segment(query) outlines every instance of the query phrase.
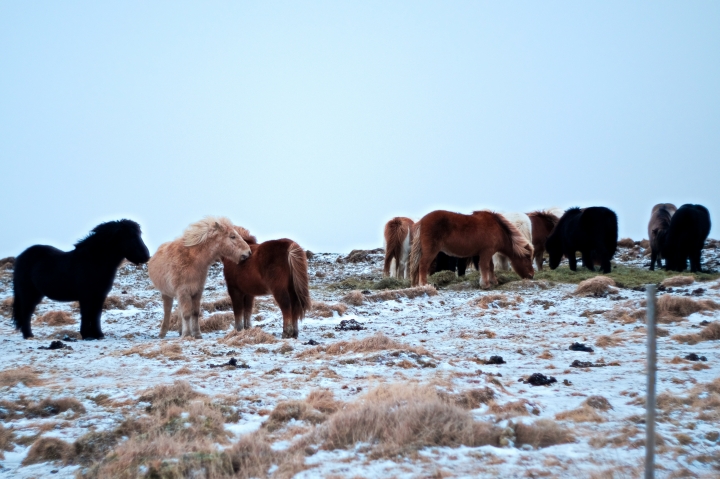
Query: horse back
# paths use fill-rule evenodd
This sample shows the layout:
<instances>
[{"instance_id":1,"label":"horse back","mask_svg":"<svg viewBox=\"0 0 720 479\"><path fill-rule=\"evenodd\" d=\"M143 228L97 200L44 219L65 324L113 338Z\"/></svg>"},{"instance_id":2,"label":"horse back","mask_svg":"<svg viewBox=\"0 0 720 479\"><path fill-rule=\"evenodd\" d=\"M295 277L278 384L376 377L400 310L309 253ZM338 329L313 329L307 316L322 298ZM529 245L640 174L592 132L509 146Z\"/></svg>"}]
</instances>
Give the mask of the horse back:
<instances>
[{"instance_id":1,"label":"horse back","mask_svg":"<svg viewBox=\"0 0 720 479\"><path fill-rule=\"evenodd\" d=\"M252 255L246 260L238 264L227 259L223 259L225 277L229 288L236 288L248 295L257 296L270 294L277 288L286 288L289 280L292 275L288 258L289 249L293 241L288 239L266 241L259 244L250 244Z\"/></svg>"},{"instance_id":2,"label":"horse back","mask_svg":"<svg viewBox=\"0 0 720 479\"><path fill-rule=\"evenodd\" d=\"M14 287L16 291L26 288L32 288L43 295L57 301L70 301L79 299L78 283L83 272L74 262L72 252L64 252L52 246L46 245L34 245L24 251L16 259L14 271Z\"/></svg>"},{"instance_id":3,"label":"horse back","mask_svg":"<svg viewBox=\"0 0 720 479\"><path fill-rule=\"evenodd\" d=\"M604 247L611 255L615 253L617 247L618 225L616 214L608 208L604 207L589 207L584 209L580 218L580 223L585 241L590 243L588 245L592 250L599 246Z\"/></svg>"}]
</instances>

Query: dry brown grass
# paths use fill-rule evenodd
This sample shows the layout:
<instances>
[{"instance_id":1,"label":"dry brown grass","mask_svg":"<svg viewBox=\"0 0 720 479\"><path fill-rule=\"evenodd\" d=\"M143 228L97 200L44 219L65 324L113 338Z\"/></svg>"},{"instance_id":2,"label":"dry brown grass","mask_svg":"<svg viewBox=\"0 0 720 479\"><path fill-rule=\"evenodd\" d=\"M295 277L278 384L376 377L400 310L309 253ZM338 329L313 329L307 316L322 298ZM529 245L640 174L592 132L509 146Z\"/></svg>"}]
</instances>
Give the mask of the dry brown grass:
<instances>
[{"instance_id":1,"label":"dry brown grass","mask_svg":"<svg viewBox=\"0 0 720 479\"><path fill-rule=\"evenodd\" d=\"M675 296L668 294L664 294L658 298L657 302L658 322L665 323L676 322L696 312L717 310L720 309L720 304L708 299L697 300L687 297Z\"/></svg>"},{"instance_id":2,"label":"dry brown grass","mask_svg":"<svg viewBox=\"0 0 720 479\"><path fill-rule=\"evenodd\" d=\"M709 383L698 383L684 396L667 392L663 392L657 396L657 407L665 415L670 415L679 411L683 411L689 413L694 414L698 420L716 422L720 421L720 378L717 378Z\"/></svg>"},{"instance_id":3,"label":"dry brown grass","mask_svg":"<svg viewBox=\"0 0 720 479\"><path fill-rule=\"evenodd\" d=\"M245 479L254 478L263 478L267 477L267 473L271 466L279 461L280 454L288 454L274 451L264 434L261 432L246 435L242 437L229 451L233 471L237 472L239 478Z\"/></svg>"},{"instance_id":4,"label":"dry brown grass","mask_svg":"<svg viewBox=\"0 0 720 479\"><path fill-rule=\"evenodd\" d=\"M0 459L4 459L4 451L10 451L13 449L14 437L14 433L12 429L5 428L1 423L0 426Z\"/></svg>"},{"instance_id":5,"label":"dry brown grass","mask_svg":"<svg viewBox=\"0 0 720 479\"><path fill-rule=\"evenodd\" d=\"M627 303L614 305L612 309L603 313L603 316L609 320L615 322L620 322L624 324L631 324L640 321L644 322L646 318L646 309L642 308L638 308L636 303L632 302L625 302Z\"/></svg>"},{"instance_id":6,"label":"dry brown grass","mask_svg":"<svg viewBox=\"0 0 720 479\"><path fill-rule=\"evenodd\" d=\"M606 276L599 275L583 281L579 283L574 293L575 295L586 296L604 296L608 294L614 294L618 292L615 281L611 278Z\"/></svg>"},{"instance_id":7,"label":"dry brown grass","mask_svg":"<svg viewBox=\"0 0 720 479\"><path fill-rule=\"evenodd\" d=\"M622 238L617 242L617 246L627 248L633 248L635 245L635 241L630 238Z\"/></svg>"},{"instance_id":8,"label":"dry brown grass","mask_svg":"<svg viewBox=\"0 0 720 479\"><path fill-rule=\"evenodd\" d=\"M506 419L512 417L529 415L528 407L529 403L526 399L522 399L507 403L501 405L494 402L490 402L489 407L489 411L500 419Z\"/></svg>"},{"instance_id":9,"label":"dry brown grass","mask_svg":"<svg viewBox=\"0 0 720 479\"><path fill-rule=\"evenodd\" d=\"M103 309L106 310L118 309L123 310L133 307L140 309L143 309L149 301L144 299L137 298L131 295L124 295L120 296L116 295L109 295L106 299L103 305Z\"/></svg>"},{"instance_id":10,"label":"dry brown grass","mask_svg":"<svg viewBox=\"0 0 720 479\"><path fill-rule=\"evenodd\" d=\"M10 317L12 315L13 303L14 299L11 295L11 297L5 298L0 304L0 314Z\"/></svg>"},{"instance_id":11,"label":"dry brown grass","mask_svg":"<svg viewBox=\"0 0 720 479\"><path fill-rule=\"evenodd\" d=\"M516 444L519 445L529 444L535 448L542 448L554 445L574 442L575 439L572 434L568 429L564 428L554 421L547 419L540 419L531 424L518 423L515 427Z\"/></svg>"},{"instance_id":12,"label":"dry brown grass","mask_svg":"<svg viewBox=\"0 0 720 479\"><path fill-rule=\"evenodd\" d=\"M323 302L319 302L313 301L311 309L307 313L309 317L316 317L327 318L332 317L334 312L337 312L340 317L347 311L348 307L346 304L340 303L330 304Z\"/></svg>"},{"instance_id":13,"label":"dry brown grass","mask_svg":"<svg viewBox=\"0 0 720 479\"><path fill-rule=\"evenodd\" d=\"M703 328L700 333L698 333L687 335L675 335L671 337L671 339L684 343L692 345L702 341L716 340L720 340L720 323L716 322L712 322Z\"/></svg>"},{"instance_id":14,"label":"dry brown grass","mask_svg":"<svg viewBox=\"0 0 720 479\"><path fill-rule=\"evenodd\" d=\"M346 294L341 300L343 302L350 305L354 306L358 306L362 305L365 301L365 296L362 292L358 290L354 290Z\"/></svg>"},{"instance_id":15,"label":"dry brown grass","mask_svg":"<svg viewBox=\"0 0 720 479\"><path fill-rule=\"evenodd\" d=\"M617 334L610 335L603 335L598 337L595 342L596 346L604 348L617 346L623 343L624 339Z\"/></svg>"},{"instance_id":16,"label":"dry brown grass","mask_svg":"<svg viewBox=\"0 0 720 479\"><path fill-rule=\"evenodd\" d=\"M22 366L20 367L0 371L0 387L12 387L19 383L22 383L26 386L30 387L39 385L42 382L35 371L31 368L27 366Z\"/></svg>"},{"instance_id":17,"label":"dry brown grass","mask_svg":"<svg viewBox=\"0 0 720 479\"><path fill-rule=\"evenodd\" d=\"M364 296L360 291L354 291L345 296L343 300L349 304L358 305L365 301L374 302L381 302L395 300L402 298L412 299L423 296L434 296L438 294L436 289L431 285L427 285L418 287L390 290L386 290ZM349 301L345 301L346 297Z\"/></svg>"},{"instance_id":18,"label":"dry brown grass","mask_svg":"<svg viewBox=\"0 0 720 479\"><path fill-rule=\"evenodd\" d=\"M38 463L54 461L63 462L67 462L67 458L71 456L74 448L66 442L54 437L41 437L33 443L25 458L24 458L21 465L28 465Z\"/></svg>"},{"instance_id":19,"label":"dry brown grass","mask_svg":"<svg viewBox=\"0 0 720 479\"><path fill-rule=\"evenodd\" d=\"M587 400L577 409L561 412L555 415L556 420L567 420L575 422L593 422L598 423L607 421L605 420L607 419L597 412L598 409L605 411L605 404L609 409L609 404L606 399L599 396L593 396ZM594 407L590 404L600 404L596 402L595 403L591 402L593 398L601 398L604 402L598 407Z\"/></svg>"},{"instance_id":20,"label":"dry brown grass","mask_svg":"<svg viewBox=\"0 0 720 479\"><path fill-rule=\"evenodd\" d=\"M470 410L479 408L483 404L487 404L494 400L495 396L494 390L488 387L467 390L454 394L448 394L438 393L442 399L461 408Z\"/></svg>"},{"instance_id":21,"label":"dry brown grass","mask_svg":"<svg viewBox=\"0 0 720 479\"><path fill-rule=\"evenodd\" d=\"M163 342L157 347L149 349L147 345L137 345L119 354L124 356L136 354L149 359L164 357L173 360L186 359L183 354L182 345L178 342Z\"/></svg>"},{"instance_id":22,"label":"dry brown grass","mask_svg":"<svg viewBox=\"0 0 720 479\"><path fill-rule=\"evenodd\" d=\"M300 358L307 357L313 357L323 353L331 355L339 355L349 353L359 353L390 350L398 350L410 352L420 355L431 356L429 352L423 347L413 346L398 342L393 340L382 333L379 332L375 334L359 340L341 341L325 345L320 345L302 352L296 356Z\"/></svg>"},{"instance_id":23,"label":"dry brown grass","mask_svg":"<svg viewBox=\"0 0 720 479\"><path fill-rule=\"evenodd\" d=\"M676 276L664 279L661 283L661 286L666 287L675 287L686 286L694 283L695 281L694 277L690 276Z\"/></svg>"},{"instance_id":24,"label":"dry brown grass","mask_svg":"<svg viewBox=\"0 0 720 479\"><path fill-rule=\"evenodd\" d=\"M58 326L71 325L76 323L75 319L70 313L63 311L58 310L54 310L46 313L36 318L33 322L37 324L45 324L49 326Z\"/></svg>"},{"instance_id":25,"label":"dry brown grass","mask_svg":"<svg viewBox=\"0 0 720 479\"><path fill-rule=\"evenodd\" d=\"M241 331L233 330L227 333L220 341L221 343L233 346L238 346L262 344L270 344L275 343L279 340L271 334L266 332L261 327L254 327L249 329L245 329Z\"/></svg>"},{"instance_id":26,"label":"dry brown grass","mask_svg":"<svg viewBox=\"0 0 720 479\"><path fill-rule=\"evenodd\" d=\"M205 319L201 320L199 324L201 332L225 331L232 325L234 325L235 318L233 312L222 313L214 314Z\"/></svg>"},{"instance_id":27,"label":"dry brown grass","mask_svg":"<svg viewBox=\"0 0 720 479\"><path fill-rule=\"evenodd\" d=\"M202 309L203 309L211 313L215 312L219 312L232 311L232 302L229 296L227 295L222 298L215 301L202 303Z\"/></svg>"},{"instance_id":28,"label":"dry brown grass","mask_svg":"<svg viewBox=\"0 0 720 479\"><path fill-rule=\"evenodd\" d=\"M480 307L481 309L500 308L506 308L518 305L524 301L521 296L517 295L511 298L504 294L486 294L471 302L472 305Z\"/></svg>"},{"instance_id":29,"label":"dry brown grass","mask_svg":"<svg viewBox=\"0 0 720 479\"><path fill-rule=\"evenodd\" d=\"M76 399L71 397L65 397L63 398L48 398L44 399L39 402L32 402L28 404L25 410L25 415L28 417L48 417L63 413L67 411L72 410L76 415L85 413L86 411L85 407Z\"/></svg>"},{"instance_id":30,"label":"dry brown grass","mask_svg":"<svg viewBox=\"0 0 720 479\"><path fill-rule=\"evenodd\" d=\"M428 446L441 446L457 447L463 445L474 447L484 445L499 445L499 429L492 424L475 421L468 411L446 401L432 387L400 384L375 388L359 399L333 415L304 439L304 443L316 443L326 450L348 448L360 442L372 444L371 457L391 457L408 454Z\"/></svg>"}]
</instances>

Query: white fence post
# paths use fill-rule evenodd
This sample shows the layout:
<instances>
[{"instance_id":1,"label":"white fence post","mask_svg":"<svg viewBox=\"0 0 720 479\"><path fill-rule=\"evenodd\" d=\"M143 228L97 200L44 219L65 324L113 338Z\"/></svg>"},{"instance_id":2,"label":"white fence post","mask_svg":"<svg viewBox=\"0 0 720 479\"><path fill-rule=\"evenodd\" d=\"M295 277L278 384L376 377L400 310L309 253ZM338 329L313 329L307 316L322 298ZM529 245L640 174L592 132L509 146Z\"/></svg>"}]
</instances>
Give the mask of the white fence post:
<instances>
[{"instance_id":1,"label":"white fence post","mask_svg":"<svg viewBox=\"0 0 720 479\"><path fill-rule=\"evenodd\" d=\"M646 445L645 468L645 479L653 479L655 466L654 461L655 457L655 430L656 408L656 300L657 285L649 285L646 287L647 295L647 318L646 322L647 336L647 376L646 399Z\"/></svg>"}]
</instances>

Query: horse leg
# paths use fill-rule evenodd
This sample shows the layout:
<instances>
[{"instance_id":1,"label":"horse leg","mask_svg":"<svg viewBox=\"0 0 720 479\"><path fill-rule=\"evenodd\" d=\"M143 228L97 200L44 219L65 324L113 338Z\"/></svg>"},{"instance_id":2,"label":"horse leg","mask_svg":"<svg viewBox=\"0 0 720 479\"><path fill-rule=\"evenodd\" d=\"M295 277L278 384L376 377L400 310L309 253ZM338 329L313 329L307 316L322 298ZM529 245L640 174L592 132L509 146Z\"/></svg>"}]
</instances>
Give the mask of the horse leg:
<instances>
[{"instance_id":1,"label":"horse leg","mask_svg":"<svg viewBox=\"0 0 720 479\"><path fill-rule=\"evenodd\" d=\"M191 328L192 304L192 299L190 295L186 293L178 295L178 301L179 311L181 319L182 325L181 333L181 337L188 337L192 335Z\"/></svg>"},{"instance_id":2,"label":"horse leg","mask_svg":"<svg viewBox=\"0 0 720 479\"><path fill-rule=\"evenodd\" d=\"M199 323L200 309L201 293L198 293L192 296L192 303L191 326L192 334L195 339L202 339Z\"/></svg>"},{"instance_id":3,"label":"horse leg","mask_svg":"<svg viewBox=\"0 0 720 479\"><path fill-rule=\"evenodd\" d=\"M480 283L480 287L484 289L488 289L492 286L494 277L494 266L493 259L492 255L484 255L479 258L478 266L481 274Z\"/></svg>"},{"instance_id":4,"label":"horse leg","mask_svg":"<svg viewBox=\"0 0 720 479\"><path fill-rule=\"evenodd\" d=\"M651 250L651 257L650 270L653 271L655 270L655 265L659 258L657 257L659 256L656 251L657 250Z\"/></svg>"},{"instance_id":5,"label":"horse leg","mask_svg":"<svg viewBox=\"0 0 720 479\"><path fill-rule=\"evenodd\" d=\"M16 287L13 302L13 315L16 328L21 330L24 339L35 337L31 330L31 317L34 312L37 305L42 300L43 295L33 287L24 287Z\"/></svg>"},{"instance_id":6,"label":"horse leg","mask_svg":"<svg viewBox=\"0 0 720 479\"><path fill-rule=\"evenodd\" d=\"M702 249L693 250L690 254L690 270L692 273L701 272L701 255Z\"/></svg>"},{"instance_id":7,"label":"horse leg","mask_svg":"<svg viewBox=\"0 0 720 479\"><path fill-rule=\"evenodd\" d=\"M105 297L101 298L88 298L80 300L81 324L80 334L84 340L93 339L100 339L104 338L101 328L101 319L102 307Z\"/></svg>"},{"instance_id":8,"label":"horse leg","mask_svg":"<svg viewBox=\"0 0 720 479\"><path fill-rule=\"evenodd\" d=\"M460 277L464 277L466 273L468 258L459 258L457 263L458 271L458 276Z\"/></svg>"},{"instance_id":9,"label":"horse leg","mask_svg":"<svg viewBox=\"0 0 720 479\"><path fill-rule=\"evenodd\" d=\"M228 288L232 304L235 321L235 331L241 331L244 327L243 320L245 301L246 296L237 288Z\"/></svg>"},{"instance_id":10,"label":"horse leg","mask_svg":"<svg viewBox=\"0 0 720 479\"><path fill-rule=\"evenodd\" d=\"M280 308L283 316L283 329L282 338L297 338L298 334L294 327L292 315L292 304L290 296L287 291L278 291L273 293L274 299Z\"/></svg>"},{"instance_id":11,"label":"horse leg","mask_svg":"<svg viewBox=\"0 0 720 479\"><path fill-rule=\"evenodd\" d=\"M594 264L593 255L591 251L584 250L586 251L581 251L581 255L583 266L590 270L594 272L595 271L594 267Z\"/></svg>"},{"instance_id":12,"label":"horse leg","mask_svg":"<svg viewBox=\"0 0 720 479\"><path fill-rule=\"evenodd\" d=\"M535 249L534 253L534 257L536 265L538 271L542 271L543 269L544 255L544 247L539 247Z\"/></svg>"},{"instance_id":13,"label":"horse leg","mask_svg":"<svg viewBox=\"0 0 720 479\"><path fill-rule=\"evenodd\" d=\"M577 259L575 255L575 252L572 252L572 254L567 255L569 265L569 269L572 271L576 271L577 267Z\"/></svg>"},{"instance_id":14,"label":"horse leg","mask_svg":"<svg viewBox=\"0 0 720 479\"><path fill-rule=\"evenodd\" d=\"M246 295L243 306L244 328L249 330L251 327L251 318L252 312L254 305L254 296Z\"/></svg>"},{"instance_id":15,"label":"horse leg","mask_svg":"<svg viewBox=\"0 0 720 479\"><path fill-rule=\"evenodd\" d=\"M173 301L174 298L163 294L162 297L163 302L164 314L159 335L160 338L164 338L166 335L170 327Z\"/></svg>"}]
</instances>

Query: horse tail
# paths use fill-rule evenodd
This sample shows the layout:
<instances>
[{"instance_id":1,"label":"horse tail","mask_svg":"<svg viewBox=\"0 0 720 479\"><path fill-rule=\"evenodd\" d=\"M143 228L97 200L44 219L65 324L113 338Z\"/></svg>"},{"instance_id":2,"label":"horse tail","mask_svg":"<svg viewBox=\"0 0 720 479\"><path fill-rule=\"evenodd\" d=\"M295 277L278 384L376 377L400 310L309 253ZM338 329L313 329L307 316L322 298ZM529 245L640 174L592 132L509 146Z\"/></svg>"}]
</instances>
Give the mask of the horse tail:
<instances>
[{"instance_id":1,"label":"horse tail","mask_svg":"<svg viewBox=\"0 0 720 479\"><path fill-rule=\"evenodd\" d=\"M409 233L409 227L398 217L392 219L386 224L384 234L386 242L385 264L383 273L386 276L390 275L391 263L394 258L396 268L399 277L400 261L402 256L404 242Z\"/></svg>"},{"instance_id":2,"label":"horse tail","mask_svg":"<svg viewBox=\"0 0 720 479\"><path fill-rule=\"evenodd\" d=\"M296 242L291 242L288 249L288 260L291 273L291 279L295 294L292 300L292 306L293 318L303 319L306 312L311 306L311 300L309 288L307 257L305 252Z\"/></svg>"},{"instance_id":3,"label":"horse tail","mask_svg":"<svg viewBox=\"0 0 720 479\"><path fill-rule=\"evenodd\" d=\"M421 224L416 223L413 235L409 263L411 282L413 286L419 284L419 269L422 256L421 239Z\"/></svg>"},{"instance_id":4,"label":"horse tail","mask_svg":"<svg viewBox=\"0 0 720 479\"><path fill-rule=\"evenodd\" d=\"M515 256L521 257L523 256L532 255L533 250L532 246L516 226L502 215L497 213L493 213L497 222L511 243L512 245L512 250Z\"/></svg>"}]
</instances>

